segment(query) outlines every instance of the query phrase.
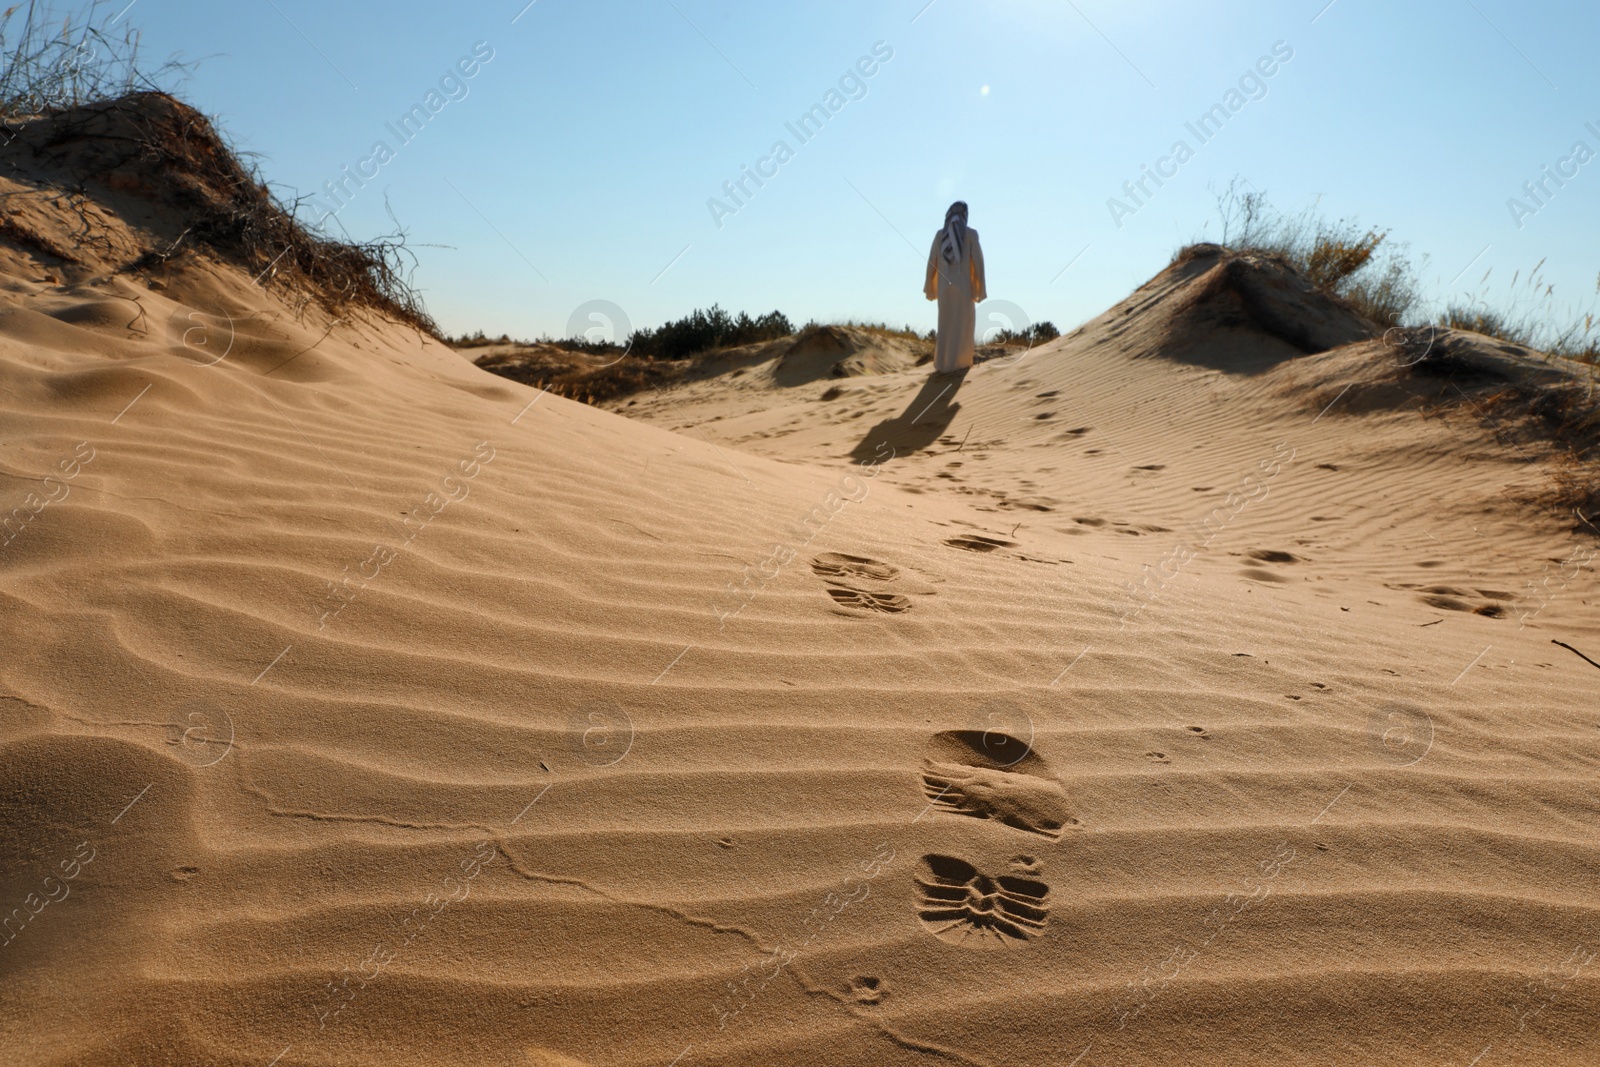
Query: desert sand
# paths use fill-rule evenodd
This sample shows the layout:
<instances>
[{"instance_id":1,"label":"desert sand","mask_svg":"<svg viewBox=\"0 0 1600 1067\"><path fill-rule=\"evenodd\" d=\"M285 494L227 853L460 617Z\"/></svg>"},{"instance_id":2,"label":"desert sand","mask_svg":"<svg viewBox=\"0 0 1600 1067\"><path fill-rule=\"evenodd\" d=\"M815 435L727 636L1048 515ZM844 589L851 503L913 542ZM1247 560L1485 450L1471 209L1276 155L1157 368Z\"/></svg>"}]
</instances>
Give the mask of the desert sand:
<instances>
[{"instance_id":1,"label":"desert sand","mask_svg":"<svg viewBox=\"0 0 1600 1067\"><path fill-rule=\"evenodd\" d=\"M202 252L142 261L186 226L128 164L54 200L24 154L8 150L0 247L0 492L16 526L0 553L0 820L4 857L0 1064L603 1065L1590 1064L1600 1057L1599 670L1572 649L1600 658L1594 530L1550 494L1568 472L1513 402L1487 408L1489 391L1582 388L1548 361L1471 335L1387 340L1268 265L1202 247L1069 336L947 377L862 357L845 376L781 359L596 408L489 375L425 332L364 312L336 316L239 264ZM84 211L103 240L74 245Z\"/></svg>"}]
</instances>

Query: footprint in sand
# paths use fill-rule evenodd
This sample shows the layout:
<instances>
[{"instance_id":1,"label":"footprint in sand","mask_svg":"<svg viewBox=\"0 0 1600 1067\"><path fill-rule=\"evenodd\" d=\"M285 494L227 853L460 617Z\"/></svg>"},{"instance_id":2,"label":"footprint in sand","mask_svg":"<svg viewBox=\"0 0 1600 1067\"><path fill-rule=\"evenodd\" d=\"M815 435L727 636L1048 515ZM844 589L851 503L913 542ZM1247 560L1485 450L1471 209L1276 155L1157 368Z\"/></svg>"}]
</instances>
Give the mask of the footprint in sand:
<instances>
[{"instance_id":1,"label":"footprint in sand","mask_svg":"<svg viewBox=\"0 0 1600 1067\"><path fill-rule=\"evenodd\" d=\"M947 546L969 551L987 553L1002 548L1016 547L1016 543L1004 540L975 535L963 535L947 539L943 543Z\"/></svg>"},{"instance_id":2,"label":"footprint in sand","mask_svg":"<svg viewBox=\"0 0 1600 1067\"><path fill-rule=\"evenodd\" d=\"M893 614L904 613L910 609L911 603L907 597L895 594L882 594L850 589L830 588L827 591L840 606L865 611L874 611Z\"/></svg>"},{"instance_id":3,"label":"footprint in sand","mask_svg":"<svg viewBox=\"0 0 1600 1067\"><path fill-rule=\"evenodd\" d=\"M1473 613L1492 618L1503 618L1507 613L1505 606L1498 603L1484 603L1474 606L1467 598L1473 596L1470 591L1450 586L1436 585L1422 588L1420 598L1423 603L1438 609ZM1494 591L1476 590L1481 595L1497 599L1505 595Z\"/></svg>"},{"instance_id":4,"label":"footprint in sand","mask_svg":"<svg viewBox=\"0 0 1600 1067\"><path fill-rule=\"evenodd\" d=\"M993 730L955 730L934 735L924 760L922 776L924 794L936 810L975 818L988 819L1054 840L1059 839L1065 827L1078 825L1079 821L1071 814L1063 787L1050 773L1044 760L1024 741Z\"/></svg>"},{"instance_id":5,"label":"footprint in sand","mask_svg":"<svg viewBox=\"0 0 1600 1067\"><path fill-rule=\"evenodd\" d=\"M1038 879L1011 874L990 877L968 862L952 856L931 854L924 856L925 873L917 879L921 892L917 913L930 932L949 943L978 948L1014 947L1044 933L1048 917L1048 885Z\"/></svg>"},{"instance_id":6,"label":"footprint in sand","mask_svg":"<svg viewBox=\"0 0 1600 1067\"><path fill-rule=\"evenodd\" d=\"M847 995L857 1003L865 1005L875 1005L881 1002L888 994L887 984L881 979L875 976L861 975L851 979L846 988Z\"/></svg>"},{"instance_id":7,"label":"footprint in sand","mask_svg":"<svg viewBox=\"0 0 1600 1067\"><path fill-rule=\"evenodd\" d=\"M874 584L898 580L901 572L894 565L867 557L831 552L821 554L811 560L812 570L820 577L840 584L826 588L827 592L839 606L860 611L873 611L894 614L906 612L912 607L909 598L904 595L874 592L870 587Z\"/></svg>"},{"instance_id":8,"label":"footprint in sand","mask_svg":"<svg viewBox=\"0 0 1600 1067\"><path fill-rule=\"evenodd\" d=\"M1262 564L1291 564L1305 562L1303 558L1286 551L1278 550L1254 549L1246 554L1253 563L1239 570L1240 575L1252 581L1285 584L1291 581L1289 577L1267 568Z\"/></svg>"},{"instance_id":9,"label":"footprint in sand","mask_svg":"<svg viewBox=\"0 0 1600 1067\"><path fill-rule=\"evenodd\" d=\"M857 578L884 581L894 580L900 573L899 569L891 564L865 557L829 552L813 558L811 564L813 571L820 576L831 578Z\"/></svg>"}]
</instances>

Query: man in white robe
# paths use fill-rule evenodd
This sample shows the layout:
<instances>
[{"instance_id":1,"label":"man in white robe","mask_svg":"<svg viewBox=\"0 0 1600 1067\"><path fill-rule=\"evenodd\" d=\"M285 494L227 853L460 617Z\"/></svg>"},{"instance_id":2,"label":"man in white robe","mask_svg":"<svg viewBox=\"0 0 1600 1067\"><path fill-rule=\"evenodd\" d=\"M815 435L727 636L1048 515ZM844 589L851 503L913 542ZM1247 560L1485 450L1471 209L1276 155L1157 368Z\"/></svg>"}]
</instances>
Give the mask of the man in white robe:
<instances>
[{"instance_id":1,"label":"man in white robe","mask_svg":"<svg viewBox=\"0 0 1600 1067\"><path fill-rule=\"evenodd\" d=\"M974 356L975 304L987 298L983 258L977 231L967 227L967 204L958 200L948 209L944 228L936 233L930 253L924 290L927 300L937 300L939 304L934 373L948 373L972 366Z\"/></svg>"}]
</instances>

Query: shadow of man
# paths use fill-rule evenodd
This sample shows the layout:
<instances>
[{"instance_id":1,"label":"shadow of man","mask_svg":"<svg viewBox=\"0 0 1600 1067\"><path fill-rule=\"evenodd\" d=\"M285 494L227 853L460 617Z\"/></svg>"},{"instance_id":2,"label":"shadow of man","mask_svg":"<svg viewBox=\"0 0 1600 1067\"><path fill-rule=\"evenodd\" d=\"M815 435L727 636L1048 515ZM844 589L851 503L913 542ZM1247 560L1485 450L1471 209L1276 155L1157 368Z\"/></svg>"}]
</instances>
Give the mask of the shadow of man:
<instances>
[{"instance_id":1,"label":"shadow of man","mask_svg":"<svg viewBox=\"0 0 1600 1067\"><path fill-rule=\"evenodd\" d=\"M909 454L930 445L944 433L961 407L953 401L969 370L964 368L954 372L930 375L916 396L902 413L872 427L850 453L851 458L859 462L877 457L883 444L891 445L895 455Z\"/></svg>"}]
</instances>

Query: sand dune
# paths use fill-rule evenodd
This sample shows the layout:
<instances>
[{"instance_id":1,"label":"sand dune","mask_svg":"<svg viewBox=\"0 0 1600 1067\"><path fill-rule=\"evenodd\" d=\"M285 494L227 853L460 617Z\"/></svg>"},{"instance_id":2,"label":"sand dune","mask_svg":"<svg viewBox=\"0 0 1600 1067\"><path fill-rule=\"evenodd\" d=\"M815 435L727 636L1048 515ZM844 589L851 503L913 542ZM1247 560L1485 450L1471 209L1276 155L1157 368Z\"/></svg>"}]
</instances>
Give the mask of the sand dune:
<instances>
[{"instance_id":1,"label":"sand dune","mask_svg":"<svg viewBox=\"0 0 1600 1067\"><path fill-rule=\"evenodd\" d=\"M690 382L612 413L491 377L436 341L370 314L337 321L211 256L129 268L149 237L108 192L97 208L126 227L128 247L89 264L8 243L0 254L0 364L6 506L29 514L0 553L0 801L6 909L0 1062L22 1064L695 1064L1592 1063L1600 1048L1596 669L1563 647L1600 650L1592 535L1547 500L1558 463L1535 435L1435 395L1385 343L1272 270L1201 251L1065 339L943 381L924 371ZM4 185L39 227L52 209L25 176Z\"/></svg>"}]
</instances>

